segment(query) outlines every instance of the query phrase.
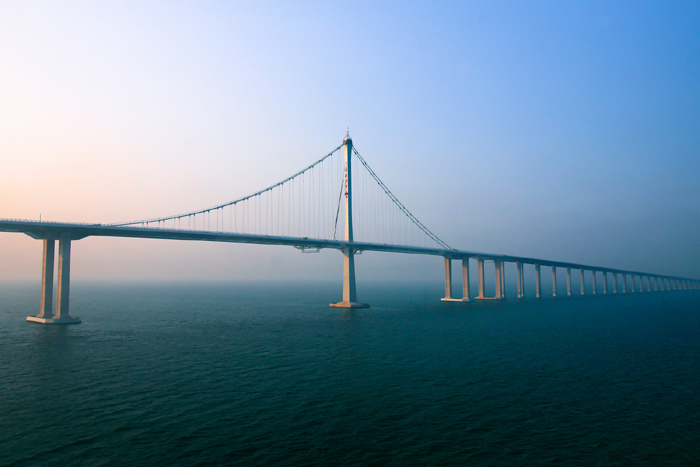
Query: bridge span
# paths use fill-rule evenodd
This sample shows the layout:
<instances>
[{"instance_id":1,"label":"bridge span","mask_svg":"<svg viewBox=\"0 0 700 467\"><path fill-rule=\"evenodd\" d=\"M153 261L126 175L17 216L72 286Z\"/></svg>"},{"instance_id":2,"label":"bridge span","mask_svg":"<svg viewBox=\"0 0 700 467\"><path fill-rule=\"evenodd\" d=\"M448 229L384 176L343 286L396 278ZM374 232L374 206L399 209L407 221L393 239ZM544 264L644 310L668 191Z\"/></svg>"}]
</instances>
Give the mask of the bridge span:
<instances>
[{"instance_id":1,"label":"bridge span","mask_svg":"<svg viewBox=\"0 0 700 467\"><path fill-rule=\"evenodd\" d=\"M557 269L566 271L566 296L572 296L572 269L579 271L580 295L585 295L585 273L591 278L593 295L598 293L598 277L602 278L602 294L623 292L649 292L700 289L700 281L696 279L518 256L486 253L454 249L441 240L414 217L382 182L353 147L351 138L347 134L342 145L312 165L283 181L246 197L209 208L177 215L119 224L94 224L7 219L0 219L0 232L22 233L43 242L42 283L39 315L26 317L28 321L50 324L79 324L80 318L69 316L71 242L92 236L140 238L162 240L199 241L291 246L301 250L337 249L344 257L343 300L330 306L353 308L370 306L357 300L354 255L364 251L440 256L444 258L445 301L501 300L506 298L505 279L505 263L515 263L517 274L517 299L525 298L524 265L533 265L535 274L535 297L542 297L541 267L550 268L552 276L552 296L557 297ZM366 202L360 213L370 213L360 218L371 223L359 229L368 241L357 240L353 226L353 190L359 190L359 200ZM462 277L461 297L455 297L452 288L452 260L461 261ZM495 295L485 295L485 261L494 263ZM469 277L470 261L475 261L478 271L478 290L475 297L470 290ZM337 205L329 204L328 198L336 198L322 192L318 185L332 189L340 186ZM54 313L53 290L56 240L58 244L57 290ZM344 236L342 240L336 238L341 208L343 212ZM399 238L415 240L413 245L386 240L387 233ZM333 166L332 156L342 148L344 159ZM358 159L364 171L352 170L353 155ZM320 219L329 216L336 220L327 224ZM369 241L372 235L384 241ZM609 276L613 279L610 289Z\"/></svg>"}]
</instances>

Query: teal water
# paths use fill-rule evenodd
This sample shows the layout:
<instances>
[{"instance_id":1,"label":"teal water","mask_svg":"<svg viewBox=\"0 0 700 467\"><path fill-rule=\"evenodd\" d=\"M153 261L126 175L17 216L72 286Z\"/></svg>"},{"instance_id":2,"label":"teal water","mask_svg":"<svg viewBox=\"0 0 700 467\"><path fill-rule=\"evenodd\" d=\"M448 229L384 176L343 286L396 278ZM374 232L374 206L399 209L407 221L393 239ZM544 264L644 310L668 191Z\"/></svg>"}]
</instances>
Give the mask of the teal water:
<instances>
[{"instance_id":1,"label":"teal water","mask_svg":"<svg viewBox=\"0 0 700 467\"><path fill-rule=\"evenodd\" d=\"M73 283L72 312L84 319L81 325L54 327L24 322L25 317L38 311L37 285L0 285L0 466L235 465L343 465L362 466L446 465L507 466L538 465L623 466L700 465L700 291L460 304L440 302L440 286L379 284L360 286L361 298L371 302L373 308L353 311L327 307L341 293L337 286L306 284L166 284L154 285Z\"/></svg>"}]
</instances>

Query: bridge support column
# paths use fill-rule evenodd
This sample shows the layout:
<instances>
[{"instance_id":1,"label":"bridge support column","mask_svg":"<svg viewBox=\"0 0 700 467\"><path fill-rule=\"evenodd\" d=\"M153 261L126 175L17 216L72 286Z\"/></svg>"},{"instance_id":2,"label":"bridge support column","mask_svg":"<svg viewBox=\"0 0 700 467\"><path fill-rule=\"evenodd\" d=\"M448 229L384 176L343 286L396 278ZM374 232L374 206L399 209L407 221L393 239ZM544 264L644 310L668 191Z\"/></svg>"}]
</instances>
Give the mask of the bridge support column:
<instances>
[{"instance_id":1,"label":"bridge support column","mask_svg":"<svg viewBox=\"0 0 700 467\"><path fill-rule=\"evenodd\" d=\"M470 301L469 277L469 258L462 258L462 276L463 296L462 301Z\"/></svg>"},{"instance_id":2,"label":"bridge support column","mask_svg":"<svg viewBox=\"0 0 700 467\"><path fill-rule=\"evenodd\" d=\"M618 275L616 272L612 274L613 282L613 293L616 294L618 293L617 281L617 277Z\"/></svg>"},{"instance_id":3,"label":"bridge support column","mask_svg":"<svg viewBox=\"0 0 700 467\"><path fill-rule=\"evenodd\" d=\"M361 303L357 301L355 272L354 251L350 248L345 248L343 252L344 256L343 292L343 302L332 303L329 305L333 307L350 308L368 308L369 304L365 303Z\"/></svg>"},{"instance_id":4,"label":"bridge support column","mask_svg":"<svg viewBox=\"0 0 700 467\"><path fill-rule=\"evenodd\" d=\"M55 240L51 239L43 239L42 282L40 312L35 318L49 319L53 317L53 288L55 253Z\"/></svg>"},{"instance_id":5,"label":"bridge support column","mask_svg":"<svg viewBox=\"0 0 700 467\"><path fill-rule=\"evenodd\" d=\"M502 295L502 299L506 299L506 291L505 270L505 261L501 261L501 279Z\"/></svg>"},{"instance_id":6,"label":"bridge support column","mask_svg":"<svg viewBox=\"0 0 700 467\"><path fill-rule=\"evenodd\" d=\"M469 302L469 268L468 264L469 258L462 258L462 288L463 298L452 298L452 277L451 258L444 258L445 266L445 297L440 300L447 301Z\"/></svg>"},{"instance_id":7,"label":"bridge support column","mask_svg":"<svg viewBox=\"0 0 700 467\"><path fill-rule=\"evenodd\" d=\"M626 291L627 275L623 273L622 275L621 273L622 279L622 293L624 294L628 293Z\"/></svg>"},{"instance_id":8,"label":"bridge support column","mask_svg":"<svg viewBox=\"0 0 700 467\"><path fill-rule=\"evenodd\" d=\"M478 294L477 299L485 299L484 292L484 260L480 258L477 259L478 273Z\"/></svg>"},{"instance_id":9,"label":"bridge support column","mask_svg":"<svg viewBox=\"0 0 700 467\"><path fill-rule=\"evenodd\" d=\"M557 292L556 273L556 268L553 264L552 267L552 291L553 297L557 297Z\"/></svg>"},{"instance_id":10,"label":"bridge support column","mask_svg":"<svg viewBox=\"0 0 700 467\"><path fill-rule=\"evenodd\" d=\"M572 295L571 290L571 272L570 267L568 267L566 268L567 274L567 296L571 297L570 296Z\"/></svg>"},{"instance_id":11,"label":"bridge support column","mask_svg":"<svg viewBox=\"0 0 700 467\"><path fill-rule=\"evenodd\" d=\"M540 298L541 296L541 281L540 270L540 266L539 264L535 264L536 286L536 298Z\"/></svg>"},{"instance_id":12,"label":"bridge support column","mask_svg":"<svg viewBox=\"0 0 700 467\"><path fill-rule=\"evenodd\" d=\"M581 296L584 296L585 294L585 283L584 279L585 279L584 273L584 269L582 267L580 270L580 282Z\"/></svg>"},{"instance_id":13,"label":"bridge support column","mask_svg":"<svg viewBox=\"0 0 700 467\"><path fill-rule=\"evenodd\" d=\"M495 299L503 299L503 278L502 271L503 273L502 261L495 261L494 265L495 267Z\"/></svg>"},{"instance_id":14,"label":"bridge support column","mask_svg":"<svg viewBox=\"0 0 700 467\"><path fill-rule=\"evenodd\" d=\"M501 300L505 298L503 283L503 261L498 260L494 260L495 288L495 293L494 297L486 297L484 293L484 259L477 259L479 280L479 294L475 299L484 300Z\"/></svg>"},{"instance_id":15,"label":"bridge support column","mask_svg":"<svg viewBox=\"0 0 700 467\"><path fill-rule=\"evenodd\" d=\"M597 275L595 270L592 270L592 286L593 290L592 291L593 295L596 295L597 293Z\"/></svg>"},{"instance_id":16,"label":"bridge support column","mask_svg":"<svg viewBox=\"0 0 700 467\"><path fill-rule=\"evenodd\" d=\"M635 276L633 274L629 277L631 277L631 293L635 293Z\"/></svg>"},{"instance_id":17,"label":"bridge support column","mask_svg":"<svg viewBox=\"0 0 700 467\"><path fill-rule=\"evenodd\" d=\"M44 245L42 272L42 285L40 311L39 316L27 316L27 321L45 324L77 324L81 322L80 318L69 316L70 269L71 238L69 233L63 233L59 239L58 279L55 317L52 313L53 277L55 250L55 239L43 239Z\"/></svg>"},{"instance_id":18,"label":"bridge support column","mask_svg":"<svg viewBox=\"0 0 700 467\"><path fill-rule=\"evenodd\" d=\"M654 282L654 291L657 292L658 292L658 278L656 277L653 278Z\"/></svg>"},{"instance_id":19,"label":"bridge support column","mask_svg":"<svg viewBox=\"0 0 700 467\"><path fill-rule=\"evenodd\" d=\"M603 282L603 293L605 296L608 292L608 287L607 272L603 271L605 272L602 272Z\"/></svg>"},{"instance_id":20,"label":"bridge support column","mask_svg":"<svg viewBox=\"0 0 700 467\"><path fill-rule=\"evenodd\" d=\"M523 274L524 276L523 263L521 262L516 262L517 272L517 298L520 299L524 298L524 281Z\"/></svg>"},{"instance_id":21,"label":"bridge support column","mask_svg":"<svg viewBox=\"0 0 700 467\"><path fill-rule=\"evenodd\" d=\"M445 274L445 296L442 300L452 301L451 292L452 273L451 266L451 259L447 258L444 258Z\"/></svg>"}]
</instances>

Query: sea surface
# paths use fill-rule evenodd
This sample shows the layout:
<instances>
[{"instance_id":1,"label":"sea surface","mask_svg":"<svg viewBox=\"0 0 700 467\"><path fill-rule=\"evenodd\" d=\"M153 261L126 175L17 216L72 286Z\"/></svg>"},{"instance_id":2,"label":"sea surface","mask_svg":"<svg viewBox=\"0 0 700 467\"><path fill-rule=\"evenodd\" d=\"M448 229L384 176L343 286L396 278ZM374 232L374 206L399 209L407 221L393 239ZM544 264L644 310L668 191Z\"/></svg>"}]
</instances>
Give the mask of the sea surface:
<instances>
[{"instance_id":1,"label":"sea surface","mask_svg":"<svg viewBox=\"0 0 700 467\"><path fill-rule=\"evenodd\" d=\"M84 323L72 326L47 326L23 321L28 314L38 314L39 288L36 284L0 284L0 466L207 466L212 465L335 466L700 466L700 291L686 291L462 304L440 302L441 284L360 284L360 298L371 303L370 309L346 310L328 307L341 293L339 284L289 283L230 283L102 284L73 282L71 293L71 314L80 316Z\"/></svg>"}]
</instances>

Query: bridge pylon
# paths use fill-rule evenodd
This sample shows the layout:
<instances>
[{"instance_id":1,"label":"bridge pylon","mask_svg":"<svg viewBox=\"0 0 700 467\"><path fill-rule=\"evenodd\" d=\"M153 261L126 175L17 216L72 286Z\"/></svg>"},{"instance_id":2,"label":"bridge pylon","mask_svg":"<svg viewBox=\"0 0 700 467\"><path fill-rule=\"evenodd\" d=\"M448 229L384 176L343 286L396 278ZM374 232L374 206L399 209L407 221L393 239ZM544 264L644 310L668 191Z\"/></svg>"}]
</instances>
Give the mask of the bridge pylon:
<instances>
[{"instance_id":1,"label":"bridge pylon","mask_svg":"<svg viewBox=\"0 0 700 467\"><path fill-rule=\"evenodd\" d=\"M352 308L368 308L370 304L358 302L356 288L354 256L355 250L351 247L347 247L342 250L344 257L343 292L343 301L329 304L333 307ZM351 168L352 158L352 140L348 132L343 141L345 160L344 180L345 188L345 236L344 240L347 242L353 242L352 204L352 172Z\"/></svg>"}]
</instances>

